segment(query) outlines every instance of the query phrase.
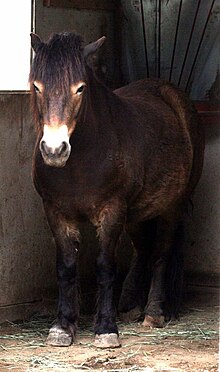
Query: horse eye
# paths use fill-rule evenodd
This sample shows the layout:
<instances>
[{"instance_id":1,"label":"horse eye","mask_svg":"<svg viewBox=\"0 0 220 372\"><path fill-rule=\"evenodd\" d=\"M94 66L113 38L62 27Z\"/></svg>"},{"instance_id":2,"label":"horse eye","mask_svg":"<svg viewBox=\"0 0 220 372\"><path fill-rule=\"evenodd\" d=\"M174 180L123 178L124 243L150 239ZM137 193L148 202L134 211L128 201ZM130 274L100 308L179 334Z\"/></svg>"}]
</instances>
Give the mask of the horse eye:
<instances>
[{"instance_id":1,"label":"horse eye","mask_svg":"<svg viewBox=\"0 0 220 372\"><path fill-rule=\"evenodd\" d=\"M34 84L33 84L35 92L38 93L40 93L40 91L38 87Z\"/></svg>"},{"instance_id":2,"label":"horse eye","mask_svg":"<svg viewBox=\"0 0 220 372\"><path fill-rule=\"evenodd\" d=\"M85 85L82 85L77 89L76 94L78 95L82 94L83 90L84 92Z\"/></svg>"}]
</instances>

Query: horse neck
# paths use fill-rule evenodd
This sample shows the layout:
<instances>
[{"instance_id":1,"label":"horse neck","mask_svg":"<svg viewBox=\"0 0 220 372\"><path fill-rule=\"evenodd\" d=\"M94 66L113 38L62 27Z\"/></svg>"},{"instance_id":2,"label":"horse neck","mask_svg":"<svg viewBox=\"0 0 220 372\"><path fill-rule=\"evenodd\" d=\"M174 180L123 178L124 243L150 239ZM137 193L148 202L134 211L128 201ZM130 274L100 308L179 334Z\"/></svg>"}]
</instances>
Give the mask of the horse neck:
<instances>
[{"instance_id":1,"label":"horse neck","mask_svg":"<svg viewBox=\"0 0 220 372\"><path fill-rule=\"evenodd\" d=\"M106 124L106 120L112 119L112 111L118 100L117 96L98 79L96 77L90 69L88 74L89 78L89 95L90 107L90 111L94 112L98 121L103 117L105 118L105 122Z\"/></svg>"},{"instance_id":2,"label":"horse neck","mask_svg":"<svg viewBox=\"0 0 220 372\"><path fill-rule=\"evenodd\" d=\"M88 79L87 96L83 104L82 112L80 116L79 130L83 136L88 136L91 141L94 136L95 140L99 137L104 141L105 139L109 142L111 138L115 136L115 123L114 119L113 110L118 100L118 97L110 90L99 81L93 74L91 70L89 70L88 75Z\"/></svg>"}]
</instances>

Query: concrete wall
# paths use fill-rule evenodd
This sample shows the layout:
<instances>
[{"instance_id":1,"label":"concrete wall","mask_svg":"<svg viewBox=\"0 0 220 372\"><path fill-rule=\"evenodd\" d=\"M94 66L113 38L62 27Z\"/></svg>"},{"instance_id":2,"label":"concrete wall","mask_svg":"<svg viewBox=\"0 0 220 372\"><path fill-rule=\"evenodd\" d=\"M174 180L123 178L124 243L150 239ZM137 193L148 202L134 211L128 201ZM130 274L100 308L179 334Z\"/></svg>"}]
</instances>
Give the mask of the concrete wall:
<instances>
[{"instance_id":1,"label":"concrete wall","mask_svg":"<svg viewBox=\"0 0 220 372\"><path fill-rule=\"evenodd\" d=\"M43 212L40 199L33 189L31 175L32 154L35 141L35 135L32 122L29 111L29 94L0 94L0 129L1 135L0 158L0 321L1 319L1 314L5 314L4 306L9 306L7 313L10 318L11 305L25 303L30 303L41 300L45 293L50 291L54 284L55 272L54 268L55 252L53 248L51 236L48 229Z\"/></svg>"},{"instance_id":2,"label":"concrete wall","mask_svg":"<svg viewBox=\"0 0 220 372\"><path fill-rule=\"evenodd\" d=\"M85 43L88 43L96 40L102 36L107 36L106 40L99 52L99 63L98 70L99 74L108 86L113 87L118 86L118 81L120 80L119 73L119 55L116 47L119 37L115 25L115 14L113 10L95 9L82 9L55 7L47 7L43 6L43 1L39 0L36 0L36 25L35 30L45 42L51 34L65 31L72 32L76 32L83 36Z\"/></svg>"},{"instance_id":3,"label":"concrete wall","mask_svg":"<svg viewBox=\"0 0 220 372\"><path fill-rule=\"evenodd\" d=\"M91 42L100 37L104 34L113 35L114 31L112 27L113 21L113 13L110 11L100 10L82 9L55 7L47 7L43 6L43 1L39 0L36 0L36 32L40 34L40 36L44 38L48 38L52 33L57 32L68 31L73 32L75 31L83 35L87 42Z\"/></svg>"},{"instance_id":4,"label":"concrete wall","mask_svg":"<svg viewBox=\"0 0 220 372\"><path fill-rule=\"evenodd\" d=\"M186 220L185 264L186 268L191 277L191 282L200 285L219 285L220 263L219 248L220 250L220 236L219 232L220 226L220 144L220 122L215 124L206 124L205 130L206 134L206 142L204 166L202 176L194 195L193 200L193 209L191 217L189 215Z\"/></svg>"}]
</instances>

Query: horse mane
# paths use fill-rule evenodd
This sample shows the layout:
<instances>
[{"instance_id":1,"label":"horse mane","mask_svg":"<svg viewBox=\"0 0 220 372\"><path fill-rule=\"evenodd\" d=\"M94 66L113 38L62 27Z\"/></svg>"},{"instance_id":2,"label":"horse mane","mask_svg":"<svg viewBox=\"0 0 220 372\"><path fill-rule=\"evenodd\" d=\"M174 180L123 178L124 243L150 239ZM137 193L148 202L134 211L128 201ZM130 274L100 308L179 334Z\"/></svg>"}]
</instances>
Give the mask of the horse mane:
<instances>
[{"instance_id":1,"label":"horse mane","mask_svg":"<svg viewBox=\"0 0 220 372\"><path fill-rule=\"evenodd\" d=\"M57 90L60 94L69 92L70 85L75 82L85 79L86 74L85 69L84 58L82 54L82 47L83 39L79 34L64 32L62 33L57 33L52 35L47 42L42 44L37 52L32 65L29 80L31 82L38 80L42 81L47 91L51 93Z\"/></svg>"}]
</instances>

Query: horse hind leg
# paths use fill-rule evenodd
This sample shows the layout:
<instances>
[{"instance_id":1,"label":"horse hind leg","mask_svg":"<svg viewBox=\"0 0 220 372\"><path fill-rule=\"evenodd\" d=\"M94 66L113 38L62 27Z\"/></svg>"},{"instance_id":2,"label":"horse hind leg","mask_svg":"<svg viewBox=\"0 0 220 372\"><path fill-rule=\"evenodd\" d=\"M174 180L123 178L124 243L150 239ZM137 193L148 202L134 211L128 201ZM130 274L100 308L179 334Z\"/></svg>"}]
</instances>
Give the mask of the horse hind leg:
<instances>
[{"instance_id":1,"label":"horse hind leg","mask_svg":"<svg viewBox=\"0 0 220 372\"><path fill-rule=\"evenodd\" d=\"M149 264L149 259L153 250L156 231L156 220L151 220L140 223L131 229L129 229L129 235L132 241L135 250L130 269L128 274L123 284L122 292L120 297L119 306L119 311L121 319L126 322L137 320L139 320L141 316L147 300L147 294L149 289L151 274Z\"/></svg>"},{"instance_id":2,"label":"horse hind leg","mask_svg":"<svg viewBox=\"0 0 220 372\"><path fill-rule=\"evenodd\" d=\"M183 263L182 254L183 230L183 226L179 219L175 217L175 213L170 213L158 219L157 234L157 243L151 258L152 268L152 276L148 299L145 309L145 316L143 326L150 327L163 327L166 320L173 317L177 317L181 299Z\"/></svg>"}]
</instances>

